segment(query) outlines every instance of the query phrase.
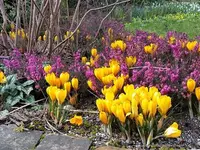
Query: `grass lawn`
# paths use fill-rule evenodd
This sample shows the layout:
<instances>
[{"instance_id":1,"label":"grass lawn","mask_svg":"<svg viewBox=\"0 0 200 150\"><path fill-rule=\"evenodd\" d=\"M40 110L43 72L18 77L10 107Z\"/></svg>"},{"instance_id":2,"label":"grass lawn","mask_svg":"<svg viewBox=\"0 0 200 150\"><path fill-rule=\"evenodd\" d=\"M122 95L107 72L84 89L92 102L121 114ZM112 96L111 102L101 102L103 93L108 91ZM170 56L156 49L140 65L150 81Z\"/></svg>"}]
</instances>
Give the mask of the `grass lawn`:
<instances>
[{"instance_id":1,"label":"grass lawn","mask_svg":"<svg viewBox=\"0 0 200 150\"><path fill-rule=\"evenodd\" d=\"M150 32L154 32L161 35L165 35L167 33L165 32L172 31L183 32L187 33L190 38L192 38L198 35L200 35L200 13L191 13L187 14L173 14L175 15L170 14L165 16L151 18L149 19L143 20L139 18L133 18L132 22L124 24L127 31L135 33L134 32L137 30L142 30Z\"/></svg>"}]
</instances>

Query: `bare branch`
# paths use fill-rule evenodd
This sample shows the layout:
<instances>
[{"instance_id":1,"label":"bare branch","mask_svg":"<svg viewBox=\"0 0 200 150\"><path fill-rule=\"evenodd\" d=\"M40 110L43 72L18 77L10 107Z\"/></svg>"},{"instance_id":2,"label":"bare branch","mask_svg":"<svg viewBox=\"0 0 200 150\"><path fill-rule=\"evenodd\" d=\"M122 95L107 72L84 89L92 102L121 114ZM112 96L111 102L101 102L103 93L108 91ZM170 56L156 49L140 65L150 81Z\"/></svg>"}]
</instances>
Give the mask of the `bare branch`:
<instances>
[{"instance_id":1,"label":"bare branch","mask_svg":"<svg viewBox=\"0 0 200 150\"><path fill-rule=\"evenodd\" d=\"M20 12L21 0L18 0L17 6L17 10L16 23L16 29L15 30L16 34L15 43L14 42L15 47L17 47L18 39L18 30L20 26Z\"/></svg>"}]
</instances>

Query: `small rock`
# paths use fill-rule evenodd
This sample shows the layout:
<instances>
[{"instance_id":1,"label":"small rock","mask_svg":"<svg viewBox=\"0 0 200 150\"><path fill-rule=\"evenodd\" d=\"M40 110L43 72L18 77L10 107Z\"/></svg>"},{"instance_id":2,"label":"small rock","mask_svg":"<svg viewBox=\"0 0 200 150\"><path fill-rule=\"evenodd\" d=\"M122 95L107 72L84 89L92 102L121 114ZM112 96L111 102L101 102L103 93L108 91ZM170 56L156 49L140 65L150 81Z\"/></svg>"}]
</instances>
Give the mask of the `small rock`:
<instances>
[{"instance_id":1,"label":"small rock","mask_svg":"<svg viewBox=\"0 0 200 150\"><path fill-rule=\"evenodd\" d=\"M71 105L68 105L64 106L64 109L68 111L69 110L75 110L75 108Z\"/></svg>"},{"instance_id":2,"label":"small rock","mask_svg":"<svg viewBox=\"0 0 200 150\"><path fill-rule=\"evenodd\" d=\"M87 140L89 139L81 138L73 138L68 136L60 135L45 135L45 137L40 143L37 147L36 150L88 150L91 144L91 141Z\"/></svg>"}]
</instances>

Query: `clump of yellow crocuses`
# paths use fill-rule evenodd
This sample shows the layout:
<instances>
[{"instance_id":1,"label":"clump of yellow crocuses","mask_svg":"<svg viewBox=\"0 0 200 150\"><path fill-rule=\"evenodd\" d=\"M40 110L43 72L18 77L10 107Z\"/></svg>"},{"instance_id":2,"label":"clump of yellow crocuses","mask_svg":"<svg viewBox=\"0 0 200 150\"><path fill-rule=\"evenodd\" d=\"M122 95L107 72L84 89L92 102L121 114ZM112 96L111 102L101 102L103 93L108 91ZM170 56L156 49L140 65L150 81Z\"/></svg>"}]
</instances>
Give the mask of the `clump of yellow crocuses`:
<instances>
[{"instance_id":1,"label":"clump of yellow crocuses","mask_svg":"<svg viewBox=\"0 0 200 150\"><path fill-rule=\"evenodd\" d=\"M113 120L117 121L127 138L127 142L130 142L133 129L132 127L135 125L143 143L144 147L149 147L152 141L160 131L161 128L163 128L163 123L167 117L168 110L171 108L171 99L169 96L161 94L156 87L146 87L142 86L142 87L135 88L133 84L128 84L124 86L124 82L122 85L118 84L123 82L119 82L119 83L107 88L102 89L102 92L105 98L100 98L96 100L96 104L99 111L99 118L108 130L107 130L110 135L112 135L112 126ZM175 138L180 136L181 131L177 129L179 125L174 125L172 134L170 129L166 130L162 136L168 137ZM123 92L116 94L119 90L123 91ZM114 83L116 83L116 79L114 79Z\"/></svg>"},{"instance_id":2,"label":"clump of yellow crocuses","mask_svg":"<svg viewBox=\"0 0 200 150\"><path fill-rule=\"evenodd\" d=\"M50 72L51 68L51 66L49 65L43 68L46 73L45 79L46 81L49 85L46 90L50 100L49 103L50 107L49 108L51 118L53 119L56 125L58 125L58 127L61 127L63 122L65 121L65 112L63 108L64 104L66 101L67 98L68 100L68 102L72 105L76 105L77 101L78 93L79 82L77 78L72 78L70 82L70 74L67 72L63 72L57 77L54 72Z\"/></svg>"},{"instance_id":3,"label":"clump of yellow crocuses","mask_svg":"<svg viewBox=\"0 0 200 150\"><path fill-rule=\"evenodd\" d=\"M91 67L94 67L96 62L99 60L100 55L98 54L98 50L96 48L92 48L91 51L91 55L90 59L86 59L88 58L86 57L85 56L81 58L81 61L82 63L87 65Z\"/></svg>"}]
</instances>

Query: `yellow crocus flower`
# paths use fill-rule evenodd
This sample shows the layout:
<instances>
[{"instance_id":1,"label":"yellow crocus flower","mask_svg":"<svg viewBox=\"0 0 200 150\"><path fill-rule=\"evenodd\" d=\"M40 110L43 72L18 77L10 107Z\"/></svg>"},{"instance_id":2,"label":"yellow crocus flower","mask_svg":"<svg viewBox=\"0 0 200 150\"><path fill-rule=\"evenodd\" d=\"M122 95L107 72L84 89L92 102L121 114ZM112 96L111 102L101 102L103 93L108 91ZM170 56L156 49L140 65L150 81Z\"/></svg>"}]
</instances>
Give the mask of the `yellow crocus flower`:
<instances>
[{"instance_id":1,"label":"yellow crocus flower","mask_svg":"<svg viewBox=\"0 0 200 150\"><path fill-rule=\"evenodd\" d=\"M124 84L124 78L122 77L118 77L118 78L114 80L114 85L118 88L116 89L121 90Z\"/></svg>"},{"instance_id":2,"label":"yellow crocus flower","mask_svg":"<svg viewBox=\"0 0 200 150\"><path fill-rule=\"evenodd\" d=\"M71 41L74 41L74 35L73 37L72 32L71 31L67 31L66 34L65 36L64 34L65 39L69 37L70 35L71 37L70 38ZM72 36L71 36L71 35L72 35Z\"/></svg>"},{"instance_id":3,"label":"yellow crocus flower","mask_svg":"<svg viewBox=\"0 0 200 150\"><path fill-rule=\"evenodd\" d=\"M123 108L124 112L126 115L130 113L131 115L131 102L129 100L125 100L122 105L123 105Z\"/></svg>"},{"instance_id":4,"label":"yellow crocus flower","mask_svg":"<svg viewBox=\"0 0 200 150\"><path fill-rule=\"evenodd\" d=\"M57 89L56 92L56 98L58 102L59 105L62 105L64 102L67 95L67 90L59 89Z\"/></svg>"},{"instance_id":5,"label":"yellow crocus flower","mask_svg":"<svg viewBox=\"0 0 200 150\"><path fill-rule=\"evenodd\" d=\"M88 80L87 83L88 87L92 90L93 90L93 84L91 80Z\"/></svg>"},{"instance_id":6,"label":"yellow crocus flower","mask_svg":"<svg viewBox=\"0 0 200 150\"><path fill-rule=\"evenodd\" d=\"M125 43L121 40L117 40L112 43L111 44L111 48L113 49L117 49L118 48L122 50L123 52L126 48L126 43Z\"/></svg>"},{"instance_id":7,"label":"yellow crocus flower","mask_svg":"<svg viewBox=\"0 0 200 150\"><path fill-rule=\"evenodd\" d=\"M200 87L196 87L198 88L195 88L195 96L196 94L197 100L199 100L200 102Z\"/></svg>"},{"instance_id":8,"label":"yellow crocus flower","mask_svg":"<svg viewBox=\"0 0 200 150\"><path fill-rule=\"evenodd\" d=\"M143 99L141 103L141 106L144 117L145 116L148 114L148 107L149 103L148 99Z\"/></svg>"},{"instance_id":9,"label":"yellow crocus flower","mask_svg":"<svg viewBox=\"0 0 200 150\"><path fill-rule=\"evenodd\" d=\"M72 97L71 95L69 101L71 105L76 105L77 99L78 94L74 94Z\"/></svg>"},{"instance_id":10,"label":"yellow crocus flower","mask_svg":"<svg viewBox=\"0 0 200 150\"><path fill-rule=\"evenodd\" d=\"M46 35L43 35L43 39L45 42L47 38Z\"/></svg>"},{"instance_id":11,"label":"yellow crocus flower","mask_svg":"<svg viewBox=\"0 0 200 150\"><path fill-rule=\"evenodd\" d=\"M22 28L21 31L21 35L22 39L25 39L26 37L26 35L24 31L23 30Z\"/></svg>"},{"instance_id":12,"label":"yellow crocus flower","mask_svg":"<svg viewBox=\"0 0 200 150\"><path fill-rule=\"evenodd\" d=\"M152 44L151 42L151 44L144 47L145 54L146 53L153 54L157 49L158 46L156 44Z\"/></svg>"},{"instance_id":13,"label":"yellow crocus flower","mask_svg":"<svg viewBox=\"0 0 200 150\"><path fill-rule=\"evenodd\" d=\"M149 102L148 107L149 115L150 117L154 117L157 111L157 101L155 100L153 100Z\"/></svg>"},{"instance_id":14,"label":"yellow crocus flower","mask_svg":"<svg viewBox=\"0 0 200 150\"><path fill-rule=\"evenodd\" d=\"M160 99L161 93L159 92L155 92L152 98L153 102L154 100L158 101L159 97Z\"/></svg>"},{"instance_id":15,"label":"yellow crocus flower","mask_svg":"<svg viewBox=\"0 0 200 150\"><path fill-rule=\"evenodd\" d=\"M105 112L112 114L110 113L112 113L111 109L113 102L112 100L105 100L104 103L105 108Z\"/></svg>"},{"instance_id":16,"label":"yellow crocus flower","mask_svg":"<svg viewBox=\"0 0 200 150\"><path fill-rule=\"evenodd\" d=\"M144 122L144 118L142 113L141 113L137 116L136 120L137 124L138 122L140 126L143 126Z\"/></svg>"},{"instance_id":17,"label":"yellow crocus flower","mask_svg":"<svg viewBox=\"0 0 200 150\"><path fill-rule=\"evenodd\" d=\"M194 80L191 78L187 80L187 85L188 91L192 93L194 91L196 84L195 80Z\"/></svg>"},{"instance_id":18,"label":"yellow crocus flower","mask_svg":"<svg viewBox=\"0 0 200 150\"><path fill-rule=\"evenodd\" d=\"M132 91L134 91L134 85L132 84L127 84L127 85L123 87L124 92L127 94Z\"/></svg>"},{"instance_id":19,"label":"yellow crocus flower","mask_svg":"<svg viewBox=\"0 0 200 150\"><path fill-rule=\"evenodd\" d=\"M168 113L169 108L171 108L171 98L170 97L166 95L161 95L163 96L159 96L161 97L157 100L158 108L159 111L162 116L166 117L167 111Z\"/></svg>"},{"instance_id":20,"label":"yellow crocus flower","mask_svg":"<svg viewBox=\"0 0 200 150\"><path fill-rule=\"evenodd\" d=\"M52 102L55 102L56 100L56 95L57 87L55 86L49 86L46 90L46 91L50 98Z\"/></svg>"},{"instance_id":21,"label":"yellow crocus flower","mask_svg":"<svg viewBox=\"0 0 200 150\"><path fill-rule=\"evenodd\" d=\"M122 92L119 96L119 100L123 101L122 102L126 100L128 100L128 96L123 93Z\"/></svg>"},{"instance_id":22,"label":"yellow crocus flower","mask_svg":"<svg viewBox=\"0 0 200 150\"><path fill-rule=\"evenodd\" d=\"M115 94L118 92L117 87L114 85L110 87L112 92Z\"/></svg>"},{"instance_id":23,"label":"yellow crocus flower","mask_svg":"<svg viewBox=\"0 0 200 150\"><path fill-rule=\"evenodd\" d=\"M97 107L99 111L99 112L104 111L105 111L105 100L101 99L97 99L96 102Z\"/></svg>"},{"instance_id":24,"label":"yellow crocus flower","mask_svg":"<svg viewBox=\"0 0 200 150\"><path fill-rule=\"evenodd\" d=\"M90 65L92 68L95 64L95 61L93 57L91 57L90 60Z\"/></svg>"},{"instance_id":25,"label":"yellow crocus flower","mask_svg":"<svg viewBox=\"0 0 200 150\"><path fill-rule=\"evenodd\" d=\"M186 45L187 49L190 51L194 50L195 46L197 45L197 41L191 41L193 42L188 42Z\"/></svg>"},{"instance_id":26,"label":"yellow crocus flower","mask_svg":"<svg viewBox=\"0 0 200 150\"><path fill-rule=\"evenodd\" d=\"M114 29L110 28L108 30L108 35L110 38L111 40L113 37L113 30Z\"/></svg>"},{"instance_id":27,"label":"yellow crocus flower","mask_svg":"<svg viewBox=\"0 0 200 150\"><path fill-rule=\"evenodd\" d=\"M117 116L117 114L116 113L118 104L116 104L115 100L111 107L111 111L115 116L116 118Z\"/></svg>"},{"instance_id":28,"label":"yellow crocus flower","mask_svg":"<svg viewBox=\"0 0 200 150\"><path fill-rule=\"evenodd\" d=\"M108 123L108 116L106 112L100 112L99 114L99 118L103 124L107 125Z\"/></svg>"},{"instance_id":29,"label":"yellow crocus flower","mask_svg":"<svg viewBox=\"0 0 200 150\"><path fill-rule=\"evenodd\" d=\"M70 123L73 124L78 125L79 126L83 124L83 120L82 116L79 116L75 115L74 117L70 119Z\"/></svg>"},{"instance_id":30,"label":"yellow crocus flower","mask_svg":"<svg viewBox=\"0 0 200 150\"><path fill-rule=\"evenodd\" d=\"M110 59L109 62L109 66L112 67L114 65L119 65L119 64L118 60L114 59Z\"/></svg>"},{"instance_id":31,"label":"yellow crocus flower","mask_svg":"<svg viewBox=\"0 0 200 150\"><path fill-rule=\"evenodd\" d=\"M59 89L61 85L61 81L60 78L58 78L56 77L54 81L54 85L56 85Z\"/></svg>"},{"instance_id":32,"label":"yellow crocus flower","mask_svg":"<svg viewBox=\"0 0 200 150\"><path fill-rule=\"evenodd\" d=\"M154 96L155 92L158 92L158 88L157 88L154 86L153 86L149 88L149 97L152 98Z\"/></svg>"},{"instance_id":33,"label":"yellow crocus flower","mask_svg":"<svg viewBox=\"0 0 200 150\"><path fill-rule=\"evenodd\" d=\"M175 42L176 38L172 36L172 37L169 38L169 44L173 44Z\"/></svg>"},{"instance_id":34,"label":"yellow crocus flower","mask_svg":"<svg viewBox=\"0 0 200 150\"><path fill-rule=\"evenodd\" d=\"M121 123L125 123L126 117L124 113L123 106L121 103L120 106L119 104L116 110L116 115L118 116L116 116L120 121Z\"/></svg>"},{"instance_id":35,"label":"yellow crocus flower","mask_svg":"<svg viewBox=\"0 0 200 150\"><path fill-rule=\"evenodd\" d=\"M3 72L1 70L0 73L0 84L2 84L6 83L6 78Z\"/></svg>"},{"instance_id":36,"label":"yellow crocus flower","mask_svg":"<svg viewBox=\"0 0 200 150\"><path fill-rule=\"evenodd\" d=\"M38 41L42 41L42 36L39 36L38 39Z\"/></svg>"},{"instance_id":37,"label":"yellow crocus flower","mask_svg":"<svg viewBox=\"0 0 200 150\"><path fill-rule=\"evenodd\" d=\"M71 89L71 82L68 82L64 83L64 89L67 90L67 93L70 93Z\"/></svg>"},{"instance_id":38,"label":"yellow crocus flower","mask_svg":"<svg viewBox=\"0 0 200 150\"><path fill-rule=\"evenodd\" d=\"M97 49L96 48L92 48L91 51L91 55L94 57L98 56L97 55Z\"/></svg>"},{"instance_id":39,"label":"yellow crocus flower","mask_svg":"<svg viewBox=\"0 0 200 150\"><path fill-rule=\"evenodd\" d=\"M48 73L45 77L46 82L50 85L52 86L55 85L55 81L56 77L54 73L52 72L53 73Z\"/></svg>"},{"instance_id":40,"label":"yellow crocus flower","mask_svg":"<svg viewBox=\"0 0 200 150\"><path fill-rule=\"evenodd\" d=\"M57 42L58 40L58 36L55 36L54 38L54 42Z\"/></svg>"},{"instance_id":41,"label":"yellow crocus flower","mask_svg":"<svg viewBox=\"0 0 200 150\"><path fill-rule=\"evenodd\" d=\"M97 62L100 57L100 56L101 55L97 54L94 59L95 62Z\"/></svg>"},{"instance_id":42,"label":"yellow crocus flower","mask_svg":"<svg viewBox=\"0 0 200 150\"><path fill-rule=\"evenodd\" d=\"M46 65L44 68L44 70L46 74L50 73L51 69L52 69L51 65Z\"/></svg>"},{"instance_id":43,"label":"yellow crocus flower","mask_svg":"<svg viewBox=\"0 0 200 150\"><path fill-rule=\"evenodd\" d=\"M104 76L104 70L102 68L98 68L94 70L94 74L99 81L101 81Z\"/></svg>"},{"instance_id":44,"label":"yellow crocus flower","mask_svg":"<svg viewBox=\"0 0 200 150\"><path fill-rule=\"evenodd\" d=\"M10 25L12 30L16 29L15 28L15 26L13 22L12 21Z\"/></svg>"},{"instance_id":45,"label":"yellow crocus flower","mask_svg":"<svg viewBox=\"0 0 200 150\"><path fill-rule=\"evenodd\" d=\"M60 79L63 86L64 84L65 83L69 81L70 76L68 72L62 72L60 75Z\"/></svg>"},{"instance_id":46,"label":"yellow crocus flower","mask_svg":"<svg viewBox=\"0 0 200 150\"><path fill-rule=\"evenodd\" d=\"M114 100L115 96L113 92L107 92L105 95L105 100L109 100L110 101Z\"/></svg>"},{"instance_id":47,"label":"yellow crocus flower","mask_svg":"<svg viewBox=\"0 0 200 150\"><path fill-rule=\"evenodd\" d=\"M120 66L118 65L113 65L111 66L112 72L115 76L119 73L120 69Z\"/></svg>"},{"instance_id":48,"label":"yellow crocus flower","mask_svg":"<svg viewBox=\"0 0 200 150\"><path fill-rule=\"evenodd\" d=\"M171 126L166 129L164 133L164 136L168 138L175 138L180 137L181 133L181 130L178 129L178 125L175 121Z\"/></svg>"},{"instance_id":49,"label":"yellow crocus flower","mask_svg":"<svg viewBox=\"0 0 200 150\"><path fill-rule=\"evenodd\" d=\"M87 35L86 38L87 41L91 40L92 36L91 38L91 35Z\"/></svg>"},{"instance_id":50,"label":"yellow crocus flower","mask_svg":"<svg viewBox=\"0 0 200 150\"><path fill-rule=\"evenodd\" d=\"M131 102L131 106L132 112L130 117L132 118L132 119L137 117L138 115L138 101L136 99L132 99Z\"/></svg>"},{"instance_id":51,"label":"yellow crocus flower","mask_svg":"<svg viewBox=\"0 0 200 150\"><path fill-rule=\"evenodd\" d=\"M115 77L115 76L111 74L109 75L108 75L104 77L102 77L102 81L104 85L108 85L112 84Z\"/></svg>"},{"instance_id":52,"label":"yellow crocus flower","mask_svg":"<svg viewBox=\"0 0 200 150\"><path fill-rule=\"evenodd\" d=\"M74 90L78 90L78 88L79 82L77 78L72 78L71 84L72 82L72 88L73 86Z\"/></svg>"},{"instance_id":53,"label":"yellow crocus flower","mask_svg":"<svg viewBox=\"0 0 200 150\"><path fill-rule=\"evenodd\" d=\"M82 63L85 64L86 64L87 60L87 57L82 57L81 60Z\"/></svg>"},{"instance_id":54,"label":"yellow crocus flower","mask_svg":"<svg viewBox=\"0 0 200 150\"><path fill-rule=\"evenodd\" d=\"M17 31L18 36L22 35L21 34L21 30L20 29L18 30Z\"/></svg>"},{"instance_id":55,"label":"yellow crocus flower","mask_svg":"<svg viewBox=\"0 0 200 150\"><path fill-rule=\"evenodd\" d=\"M11 32L10 35L10 36L13 41L16 37L16 36L15 32Z\"/></svg>"},{"instance_id":56,"label":"yellow crocus flower","mask_svg":"<svg viewBox=\"0 0 200 150\"><path fill-rule=\"evenodd\" d=\"M127 65L129 68L133 66L136 62L136 56L132 57L134 56L130 56L125 58L127 59L125 60Z\"/></svg>"}]
</instances>

